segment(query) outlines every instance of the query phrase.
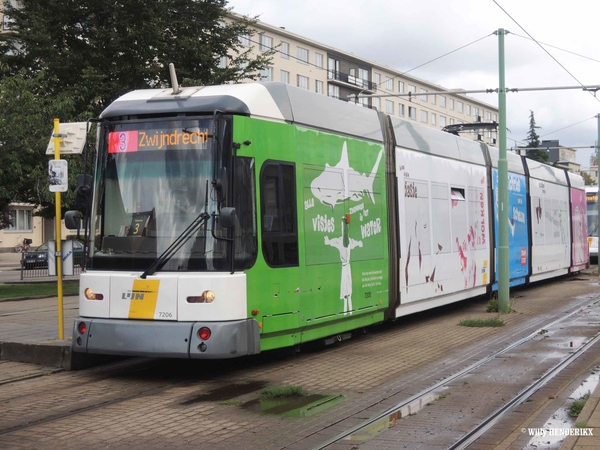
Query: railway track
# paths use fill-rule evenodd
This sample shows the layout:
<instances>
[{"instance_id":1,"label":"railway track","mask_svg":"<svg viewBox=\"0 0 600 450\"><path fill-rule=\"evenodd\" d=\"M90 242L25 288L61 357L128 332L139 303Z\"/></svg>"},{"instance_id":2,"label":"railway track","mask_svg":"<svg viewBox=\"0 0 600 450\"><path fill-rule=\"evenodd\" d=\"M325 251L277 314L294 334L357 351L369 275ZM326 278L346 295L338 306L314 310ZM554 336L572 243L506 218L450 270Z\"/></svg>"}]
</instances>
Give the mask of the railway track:
<instances>
[{"instance_id":1,"label":"railway track","mask_svg":"<svg viewBox=\"0 0 600 450\"><path fill-rule=\"evenodd\" d=\"M583 310L600 303L596 300L558 319L551 321L530 334L476 362L420 392L398 403L380 414L366 420L330 439L314 447L313 450L322 450L355 436L363 436L370 433L364 430L381 428L376 425L382 422L394 423L403 416L411 405L430 404L433 395L442 391L444 387L463 378L478 369L542 335L564 323ZM509 413L532 396L537 391L576 360L600 340L600 331L570 353L529 385L524 388L515 396L497 409L453 444L449 444L448 448L454 450L465 449L501 420Z\"/></svg>"},{"instance_id":2,"label":"railway track","mask_svg":"<svg viewBox=\"0 0 600 450\"><path fill-rule=\"evenodd\" d=\"M582 296L550 313L532 316L524 329L516 326L499 333L466 333L455 325L465 314L464 310L477 310L482 306L449 308L375 330L361 338L317 352L305 352L289 359L266 354L244 360L229 360L218 364L196 363L188 361L143 359L82 372L65 373L13 384L18 388L0 390L0 448L28 449L15 443L17 437L26 433L36 443L50 428L63 435L81 426L93 428L94 420L109 424L103 439L96 442L97 447L127 445L113 437L118 425L125 417L139 426L148 426L154 429L173 426L173 419L185 431L189 415L195 417L205 411L211 411L206 423L221 427L230 422L243 423L244 448L259 449L308 448L341 430L346 419L356 422L356 417L364 417L367 412L400 397L404 391L409 398L397 406L409 404L419 398L411 395L427 385L434 384L429 390L430 395L451 382L451 377L439 380L465 366L465 356L471 355L470 363L479 360L462 371L467 378L468 373L511 353L546 329L560 328L589 305L592 297ZM413 364L410 370L398 371L395 383L383 382L391 376L389 370L370 387L364 387L364 381L341 393L349 393L343 408L331 408L331 414L320 414L312 420L284 420L248 412L235 406L221 406L218 399L206 404L202 397L215 391L244 380L257 384L298 383L314 393L317 389L301 379L299 373L312 374L316 381L325 380L329 386L342 382L348 383L348 371L356 368L355 355L363 357L357 376L367 377L365 369L374 361L373 357L383 347L389 361L389 344L394 341L405 348L394 358L410 358L411 350L435 331L444 330L436 339L445 343L444 367L438 358L430 356L421 366ZM485 336L485 345L468 346L459 351L448 345L450 335L461 334ZM153 419L143 414L136 416L139 411L153 411L157 404L163 405L160 411L164 418ZM159 440L131 435L131 442L144 442L148 448L155 448ZM266 440L264 431L275 424L281 432ZM84 444L80 434L62 442L75 446ZM235 434L213 448L232 448ZM234 401L239 404L257 397L258 390ZM309 445L299 440L298 435L313 439ZM334 368L328 370L327 363L332 359L337 362ZM549 286L545 286L536 297L542 298ZM198 438L209 439L210 432L203 432ZM184 441L168 441L175 448ZM396 430L405 423L405 419L397 421ZM525 329L535 331L522 338ZM426 418L421 413L408 419ZM504 347L492 355L487 354L498 347ZM553 321L560 313L566 316ZM455 401L454 390L449 400ZM332 388L321 387L322 392ZM504 344L515 340L509 347Z\"/></svg>"}]
</instances>

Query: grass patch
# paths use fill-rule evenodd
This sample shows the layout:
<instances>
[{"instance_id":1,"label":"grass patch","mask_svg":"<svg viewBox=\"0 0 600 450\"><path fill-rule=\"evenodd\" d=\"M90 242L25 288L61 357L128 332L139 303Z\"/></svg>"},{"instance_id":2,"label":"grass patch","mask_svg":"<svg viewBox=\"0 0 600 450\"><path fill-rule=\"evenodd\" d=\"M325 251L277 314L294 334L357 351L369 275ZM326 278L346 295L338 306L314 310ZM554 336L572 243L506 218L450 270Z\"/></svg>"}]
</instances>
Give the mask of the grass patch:
<instances>
[{"instance_id":1,"label":"grass patch","mask_svg":"<svg viewBox=\"0 0 600 450\"><path fill-rule=\"evenodd\" d=\"M251 384L247 381L237 381L233 383L236 386L241 386L247 385Z\"/></svg>"},{"instance_id":2,"label":"grass patch","mask_svg":"<svg viewBox=\"0 0 600 450\"><path fill-rule=\"evenodd\" d=\"M261 395L260 395L262 399L268 399L281 397L302 396L306 396L307 392L302 388L298 386L286 386L284 387L272 387L262 390Z\"/></svg>"},{"instance_id":3,"label":"grass patch","mask_svg":"<svg viewBox=\"0 0 600 450\"><path fill-rule=\"evenodd\" d=\"M219 405L230 406L241 406L242 404L242 402L237 400L227 400L219 402Z\"/></svg>"},{"instance_id":4,"label":"grass patch","mask_svg":"<svg viewBox=\"0 0 600 450\"><path fill-rule=\"evenodd\" d=\"M587 428L588 421L586 419L585 421L581 421L576 423L574 426L576 428Z\"/></svg>"},{"instance_id":5,"label":"grass patch","mask_svg":"<svg viewBox=\"0 0 600 450\"><path fill-rule=\"evenodd\" d=\"M496 317L497 318L477 319L465 319L460 321L459 325L469 327L501 327L505 325L504 321Z\"/></svg>"},{"instance_id":6,"label":"grass patch","mask_svg":"<svg viewBox=\"0 0 600 450\"><path fill-rule=\"evenodd\" d=\"M35 283L14 285L8 284L0 285L0 299L15 298L41 296L57 296L57 282L51 283ZM78 294L79 290L79 283L67 283L63 282L63 295L69 295Z\"/></svg>"},{"instance_id":7,"label":"grass patch","mask_svg":"<svg viewBox=\"0 0 600 450\"><path fill-rule=\"evenodd\" d=\"M590 396L590 392L589 392L583 396L578 400L573 401L573 403L569 406L568 411L569 416L574 417L578 417Z\"/></svg>"},{"instance_id":8,"label":"grass patch","mask_svg":"<svg viewBox=\"0 0 600 450\"><path fill-rule=\"evenodd\" d=\"M486 307L486 312L490 313L493 312L498 312L498 300L495 298L491 298L493 299L490 299Z\"/></svg>"}]
</instances>

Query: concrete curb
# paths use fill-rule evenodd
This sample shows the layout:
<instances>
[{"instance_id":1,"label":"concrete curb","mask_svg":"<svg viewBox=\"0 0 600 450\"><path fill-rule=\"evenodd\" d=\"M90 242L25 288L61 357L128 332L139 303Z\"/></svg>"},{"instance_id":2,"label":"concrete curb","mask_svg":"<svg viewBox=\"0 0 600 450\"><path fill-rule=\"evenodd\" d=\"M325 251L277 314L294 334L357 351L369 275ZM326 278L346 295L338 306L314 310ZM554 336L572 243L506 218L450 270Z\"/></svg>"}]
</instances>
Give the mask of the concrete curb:
<instances>
[{"instance_id":1,"label":"concrete curb","mask_svg":"<svg viewBox=\"0 0 600 450\"><path fill-rule=\"evenodd\" d=\"M71 340L56 341L37 343L0 342L0 360L8 360L39 365L44 366L61 368L68 371L79 370L125 358L124 357L107 355L95 355L71 352Z\"/></svg>"},{"instance_id":2,"label":"concrete curb","mask_svg":"<svg viewBox=\"0 0 600 450\"><path fill-rule=\"evenodd\" d=\"M51 296L45 295L40 296L18 297L12 298L8 298L0 299L0 302L12 302L30 300L36 300L48 298L53 298L58 296L55 295ZM80 294L63 294L63 297L76 297Z\"/></svg>"},{"instance_id":3,"label":"concrete curb","mask_svg":"<svg viewBox=\"0 0 600 450\"><path fill-rule=\"evenodd\" d=\"M593 414L596 410L600 401L600 385L598 385L594 391L590 396L582 410L577 418L575 423L585 422L589 422ZM580 438L579 436L568 436L563 442L560 447L560 450L570 450L574 449L576 445L581 445ZM591 425L586 424L586 428L592 428Z\"/></svg>"}]
</instances>

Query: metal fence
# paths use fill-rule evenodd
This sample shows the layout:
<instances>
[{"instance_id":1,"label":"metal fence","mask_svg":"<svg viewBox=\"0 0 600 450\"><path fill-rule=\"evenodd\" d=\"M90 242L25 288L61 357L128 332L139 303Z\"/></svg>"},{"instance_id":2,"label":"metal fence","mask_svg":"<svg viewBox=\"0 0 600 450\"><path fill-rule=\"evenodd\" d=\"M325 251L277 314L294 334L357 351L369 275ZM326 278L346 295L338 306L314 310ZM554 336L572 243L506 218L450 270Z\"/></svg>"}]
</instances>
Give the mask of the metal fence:
<instances>
[{"instance_id":1,"label":"metal fence","mask_svg":"<svg viewBox=\"0 0 600 450\"><path fill-rule=\"evenodd\" d=\"M39 252L32 251L28 252L21 253L21 280L31 278L54 277L50 275L49 276L47 252ZM75 253L74 260L73 275L80 275L82 268L82 256Z\"/></svg>"}]
</instances>

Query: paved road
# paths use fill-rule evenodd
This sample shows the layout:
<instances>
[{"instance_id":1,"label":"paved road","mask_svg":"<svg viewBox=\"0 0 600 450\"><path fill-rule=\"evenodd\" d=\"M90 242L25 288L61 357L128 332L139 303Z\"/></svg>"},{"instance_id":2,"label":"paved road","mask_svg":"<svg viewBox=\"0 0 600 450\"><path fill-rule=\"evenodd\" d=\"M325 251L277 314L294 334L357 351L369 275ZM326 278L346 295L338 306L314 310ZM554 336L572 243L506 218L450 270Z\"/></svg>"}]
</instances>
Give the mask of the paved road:
<instances>
[{"instance_id":1,"label":"paved road","mask_svg":"<svg viewBox=\"0 0 600 450\"><path fill-rule=\"evenodd\" d=\"M372 329L370 333L319 351L308 351L292 356L279 353L225 362L203 361L137 360L76 372L62 372L0 385L0 448L24 450L34 448L88 449L105 448L151 449L165 448L256 449L308 449L338 434L343 429L381 412L401 399L409 397L449 375L564 314L600 297L597 277L579 276L540 285L532 289L513 292L515 313L504 317L508 325L501 328L467 328L456 325L463 318L490 317L484 312L486 300L475 300L413 316ZM303 386L310 394L343 395L344 401L309 417L292 417L264 414L251 409L262 386ZM51 321L51 302L45 307L35 307L36 303L20 302L0 303L0 341L6 324L19 322L29 314L31 321L44 316ZM432 426L421 422L419 428L411 428L413 433L421 433L422 441L411 441L430 449L427 430ZM395 446L386 441L387 448L399 448L405 436L396 436ZM478 405L486 400L474 394L471 399ZM350 441L337 448L350 449L355 443ZM434 409L445 403L440 401L429 407ZM445 416L437 413L436 420Z\"/></svg>"}]
</instances>

